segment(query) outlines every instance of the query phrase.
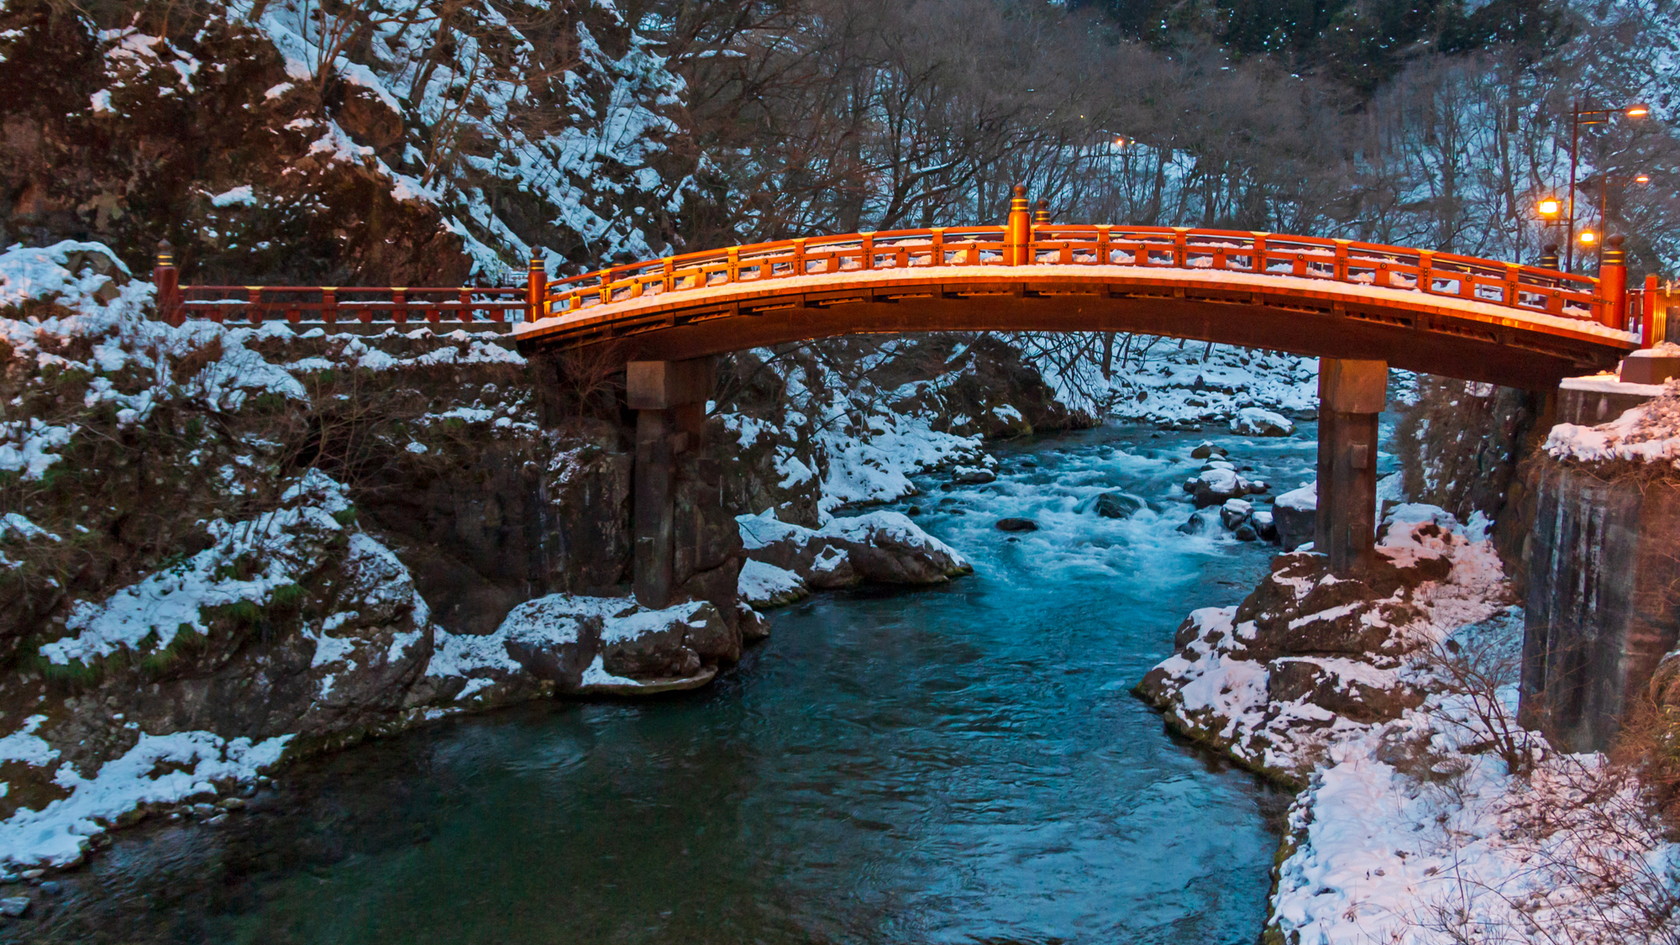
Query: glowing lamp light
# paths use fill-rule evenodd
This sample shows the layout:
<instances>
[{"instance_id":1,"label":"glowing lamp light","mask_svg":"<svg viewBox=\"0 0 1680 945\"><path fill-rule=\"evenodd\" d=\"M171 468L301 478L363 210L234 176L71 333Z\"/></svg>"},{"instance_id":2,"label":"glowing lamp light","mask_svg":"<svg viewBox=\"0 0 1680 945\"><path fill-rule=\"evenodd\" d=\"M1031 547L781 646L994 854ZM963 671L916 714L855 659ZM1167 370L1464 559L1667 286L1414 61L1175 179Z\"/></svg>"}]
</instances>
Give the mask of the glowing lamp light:
<instances>
[{"instance_id":1,"label":"glowing lamp light","mask_svg":"<svg viewBox=\"0 0 1680 945\"><path fill-rule=\"evenodd\" d=\"M1584 230L1579 233L1577 238L1580 243L1585 246L1595 245L1599 238L1597 232L1590 230Z\"/></svg>"},{"instance_id":2,"label":"glowing lamp light","mask_svg":"<svg viewBox=\"0 0 1680 945\"><path fill-rule=\"evenodd\" d=\"M1648 174L1639 174L1632 179L1637 183L1649 183L1651 179Z\"/></svg>"},{"instance_id":3,"label":"glowing lamp light","mask_svg":"<svg viewBox=\"0 0 1680 945\"><path fill-rule=\"evenodd\" d=\"M1644 104L1636 104L1628 107L1625 111L1626 116L1632 118L1641 118L1649 116L1651 111L1648 105Z\"/></svg>"},{"instance_id":4,"label":"glowing lamp light","mask_svg":"<svg viewBox=\"0 0 1680 945\"><path fill-rule=\"evenodd\" d=\"M1552 197L1548 197L1540 200L1537 205L1537 211L1539 215L1545 218L1550 218L1558 216L1562 211L1563 207L1562 203L1558 198Z\"/></svg>"}]
</instances>

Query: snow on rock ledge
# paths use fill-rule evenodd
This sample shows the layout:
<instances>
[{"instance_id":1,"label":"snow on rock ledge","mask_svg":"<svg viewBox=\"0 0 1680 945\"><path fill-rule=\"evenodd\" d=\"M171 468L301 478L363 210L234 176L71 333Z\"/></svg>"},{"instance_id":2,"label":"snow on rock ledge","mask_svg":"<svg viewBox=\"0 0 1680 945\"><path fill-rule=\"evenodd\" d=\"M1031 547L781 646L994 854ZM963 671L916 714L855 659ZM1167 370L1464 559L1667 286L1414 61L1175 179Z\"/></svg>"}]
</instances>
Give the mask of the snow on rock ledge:
<instances>
[{"instance_id":1,"label":"snow on rock ledge","mask_svg":"<svg viewBox=\"0 0 1680 945\"><path fill-rule=\"evenodd\" d=\"M1404 505L1390 513L1378 544L1377 567L1362 579L1340 578L1328 573L1323 556L1301 552L1279 556L1272 572L1240 606L1198 609L1186 619L1175 640L1176 654L1149 671L1138 692L1165 712L1172 726L1228 752L1245 765L1299 782L1331 743L1419 704L1424 696L1407 670L1413 657L1439 643L1453 628L1489 618L1509 605L1510 596L1497 555L1480 530L1466 530L1446 512L1429 506Z\"/></svg>"},{"instance_id":2,"label":"snow on rock ledge","mask_svg":"<svg viewBox=\"0 0 1680 945\"><path fill-rule=\"evenodd\" d=\"M225 739L205 731L182 731L161 735L141 734L136 744L124 754L102 764L92 776L85 776L69 764L58 772L57 783L67 794L38 810L21 809L0 824L0 873L35 866L67 867L81 862L93 838L144 807L172 805L188 800L214 797L219 786L249 780L279 760L290 735L255 742L247 738ZM0 762L17 761L46 762L45 743L31 734L43 717L36 716L21 731L0 740ZM18 757L15 750L27 748L26 757ZM25 746L26 739L41 743L36 746Z\"/></svg>"},{"instance_id":3,"label":"snow on rock ledge","mask_svg":"<svg viewBox=\"0 0 1680 945\"><path fill-rule=\"evenodd\" d=\"M743 570L742 597L755 605L775 603L778 596L799 595L799 583L811 589L833 589L867 582L906 585L935 584L972 571L972 567L955 549L927 533L901 512L878 511L855 517L836 518L818 530L779 521L771 509L757 515L744 515L737 518L752 571Z\"/></svg>"},{"instance_id":4,"label":"snow on rock ledge","mask_svg":"<svg viewBox=\"0 0 1680 945\"><path fill-rule=\"evenodd\" d=\"M513 609L493 633L481 635L437 631L427 679L457 703L491 704L514 701L546 691L580 694L654 692L702 685L713 677L719 665L740 659L742 636L709 601L690 601L662 609L643 609L632 599L591 597L557 594L529 601Z\"/></svg>"},{"instance_id":5,"label":"snow on rock ledge","mask_svg":"<svg viewBox=\"0 0 1680 945\"><path fill-rule=\"evenodd\" d=\"M1553 459L1589 463L1620 461L1680 466L1680 379L1663 384L1659 396L1627 410L1615 420L1595 426L1560 423L1551 430L1544 448ZM1621 385L1650 391L1652 385Z\"/></svg>"}]
</instances>

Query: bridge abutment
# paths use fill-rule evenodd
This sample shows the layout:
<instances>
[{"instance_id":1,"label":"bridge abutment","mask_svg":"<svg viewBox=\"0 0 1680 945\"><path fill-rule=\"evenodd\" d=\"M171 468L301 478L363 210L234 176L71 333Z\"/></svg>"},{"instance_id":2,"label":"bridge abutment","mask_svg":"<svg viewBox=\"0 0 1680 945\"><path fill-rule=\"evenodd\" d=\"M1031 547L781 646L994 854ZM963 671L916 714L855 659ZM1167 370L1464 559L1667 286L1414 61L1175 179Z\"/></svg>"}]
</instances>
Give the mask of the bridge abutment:
<instances>
[{"instance_id":1,"label":"bridge abutment","mask_svg":"<svg viewBox=\"0 0 1680 945\"><path fill-rule=\"evenodd\" d=\"M706 403L712 391L715 359L709 357L678 361L630 361L626 367L626 395L628 406L637 412L632 492L633 594L644 607L660 608L671 605L676 589L676 467L680 456L699 449L703 436Z\"/></svg>"},{"instance_id":2,"label":"bridge abutment","mask_svg":"<svg viewBox=\"0 0 1680 945\"><path fill-rule=\"evenodd\" d=\"M1379 415L1386 404L1388 364L1384 361L1320 358L1317 478L1318 500L1315 528L1315 549L1327 555L1333 572L1344 574L1365 569L1373 563L1376 521L1376 464Z\"/></svg>"}]
</instances>

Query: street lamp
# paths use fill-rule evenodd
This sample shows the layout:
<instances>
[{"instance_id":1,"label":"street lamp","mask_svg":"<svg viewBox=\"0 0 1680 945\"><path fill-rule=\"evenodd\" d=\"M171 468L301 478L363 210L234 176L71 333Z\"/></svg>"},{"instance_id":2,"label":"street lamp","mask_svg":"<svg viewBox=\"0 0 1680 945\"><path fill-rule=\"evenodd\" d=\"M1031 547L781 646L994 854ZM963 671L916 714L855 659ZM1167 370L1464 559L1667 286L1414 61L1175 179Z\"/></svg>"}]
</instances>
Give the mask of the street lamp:
<instances>
[{"instance_id":1,"label":"street lamp","mask_svg":"<svg viewBox=\"0 0 1680 945\"><path fill-rule=\"evenodd\" d=\"M1539 199L1536 204L1535 209L1547 231L1561 224L1561 217L1564 207L1563 201L1556 197L1548 195ZM1544 244L1539 264L1541 268L1557 270L1560 266L1556 241Z\"/></svg>"},{"instance_id":2,"label":"street lamp","mask_svg":"<svg viewBox=\"0 0 1680 945\"><path fill-rule=\"evenodd\" d=\"M1584 109L1578 99L1572 108L1572 129L1570 149L1570 177L1568 197L1567 231L1568 257L1566 268L1573 270L1575 235L1575 195L1578 171L1578 151L1580 130L1583 125L1605 124L1618 115L1636 119L1650 117L1651 111L1647 104L1639 103L1607 109Z\"/></svg>"},{"instance_id":3,"label":"street lamp","mask_svg":"<svg viewBox=\"0 0 1680 945\"><path fill-rule=\"evenodd\" d=\"M1608 231L1607 198L1609 184L1648 184L1652 178L1643 172L1631 175L1601 175L1599 180L1600 186L1600 212L1598 218L1600 229Z\"/></svg>"}]
</instances>

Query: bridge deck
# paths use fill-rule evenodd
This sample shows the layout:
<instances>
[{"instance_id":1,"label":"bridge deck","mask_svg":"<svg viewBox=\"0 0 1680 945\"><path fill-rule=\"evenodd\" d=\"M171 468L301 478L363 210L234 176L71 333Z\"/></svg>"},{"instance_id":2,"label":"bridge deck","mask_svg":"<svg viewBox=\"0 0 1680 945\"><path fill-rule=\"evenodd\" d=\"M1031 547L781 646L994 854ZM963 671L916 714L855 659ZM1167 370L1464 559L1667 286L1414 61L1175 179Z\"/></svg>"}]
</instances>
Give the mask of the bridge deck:
<instances>
[{"instance_id":1,"label":"bridge deck","mask_svg":"<svg viewBox=\"0 0 1680 945\"><path fill-rule=\"evenodd\" d=\"M1562 306L1567 316L1487 300L1316 277L1199 268L1041 264L1028 266L958 265L873 269L744 279L715 285L633 294L617 289L619 297L515 326L522 348L612 344L624 359L678 359L804 339L855 333L949 330L1131 331L1284 350L1308 355L1381 359L1403 368L1519 386L1549 388L1562 376L1611 366L1623 354L1638 347L1637 337L1586 318L1587 305Z\"/></svg>"}]
</instances>

